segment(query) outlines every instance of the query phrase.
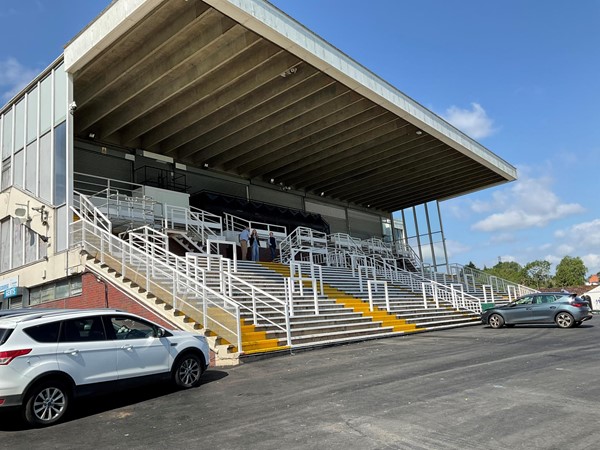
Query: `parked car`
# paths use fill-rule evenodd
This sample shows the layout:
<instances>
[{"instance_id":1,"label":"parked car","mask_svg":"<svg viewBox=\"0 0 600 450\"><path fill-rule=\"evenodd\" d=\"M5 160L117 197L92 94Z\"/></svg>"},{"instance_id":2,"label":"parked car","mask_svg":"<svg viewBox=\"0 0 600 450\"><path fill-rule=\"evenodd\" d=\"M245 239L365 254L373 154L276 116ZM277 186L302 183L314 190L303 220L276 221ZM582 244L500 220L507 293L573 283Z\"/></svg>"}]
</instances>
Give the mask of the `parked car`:
<instances>
[{"instance_id":1,"label":"parked car","mask_svg":"<svg viewBox=\"0 0 600 450\"><path fill-rule=\"evenodd\" d=\"M171 379L180 389L198 386L209 361L209 347L205 336L182 331L171 331L134 314L112 309L84 310L33 310L0 316L0 407L19 407L28 423L34 426L47 426L60 421L70 409L72 401L80 395L97 393L107 388L112 390L154 379Z\"/></svg>"},{"instance_id":2,"label":"parked car","mask_svg":"<svg viewBox=\"0 0 600 450\"><path fill-rule=\"evenodd\" d=\"M592 318L592 311L587 302L576 296L557 292L559 293L536 293L523 296L504 306L489 309L483 312L481 318L483 324L489 325L493 328L500 328L504 326L511 327L517 324L528 324L555 323L562 328L578 326L583 322Z\"/></svg>"}]
</instances>

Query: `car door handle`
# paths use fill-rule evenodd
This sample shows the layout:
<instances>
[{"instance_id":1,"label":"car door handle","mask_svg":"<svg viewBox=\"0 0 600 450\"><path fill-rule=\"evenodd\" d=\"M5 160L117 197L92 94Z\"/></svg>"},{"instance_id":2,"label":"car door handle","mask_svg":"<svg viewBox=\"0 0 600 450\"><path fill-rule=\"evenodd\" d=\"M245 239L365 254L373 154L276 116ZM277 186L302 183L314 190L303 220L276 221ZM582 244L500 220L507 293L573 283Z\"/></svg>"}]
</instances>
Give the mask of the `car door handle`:
<instances>
[{"instance_id":1,"label":"car door handle","mask_svg":"<svg viewBox=\"0 0 600 450\"><path fill-rule=\"evenodd\" d=\"M132 351L133 350L133 346L130 344L126 345L123 345L121 348L121 349L129 351Z\"/></svg>"},{"instance_id":2,"label":"car door handle","mask_svg":"<svg viewBox=\"0 0 600 450\"><path fill-rule=\"evenodd\" d=\"M65 349L64 354L77 355L79 352L79 350L72 348L67 350L66 351Z\"/></svg>"},{"instance_id":3,"label":"car door handle","mask_svg":"<svg viewBox=\"0 0 600 450\"><path fill-rule=\"evenodd\" d=\"M551 306L550 309L556 309L556 307L555 306Z\"/></svg>"}]
</instances>

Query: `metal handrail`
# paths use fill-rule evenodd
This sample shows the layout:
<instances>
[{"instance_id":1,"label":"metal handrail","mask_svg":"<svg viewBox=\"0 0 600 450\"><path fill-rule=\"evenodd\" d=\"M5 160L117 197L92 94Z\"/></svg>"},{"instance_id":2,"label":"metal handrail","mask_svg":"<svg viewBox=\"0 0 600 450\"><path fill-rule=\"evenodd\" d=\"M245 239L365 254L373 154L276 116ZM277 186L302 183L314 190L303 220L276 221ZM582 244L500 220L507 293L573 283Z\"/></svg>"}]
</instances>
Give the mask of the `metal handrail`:
<instances>
[{"instance_id":1,"label":"metal handrail","mask_svg":"<svg viewBox=\"0 0 600 450\"><path fill-rule=\"evenodd\" d=\"M216 272L223 276L220 288L222 293L227 293L229 299L234 302L242 310L247 310L252 314L253 324L258 325L258 318L269 323L285 332L289 346L291 342L288 307L287 303L256 287L236 276L230 271L225 271L222 263L223 257L217 258L220 262ZM217 255L198 255L194 254L183 257L171 253L165 245L168 236L147 227L143 227L144 234L130 233L130 242L152 257L157 259L172 267L179 273L190 274L190 267L200 267L204 261L208 262L208 257ZM257 311L257 302L262 306L272 309L281 314L287 326L283 327ZM240 293L253 299L253 307L249 308L241 302L235 301L232 297L234 293ZM282 310L276 308L261 297L266 298L280 305ZM242 289L232 282L240 283L250 289L250 291ZM194 265L190 266L190 259L195 261ZM205 280L200 278L201 283L205 286ZM183 286L183 292L187 289Z\"/></svg>"},{"instance_id":2,"label":"metal handrail","mask_svg":"<svg viewBox=\"0 0 600 450\"><path fill-rule=\"evenodd\" d=\"M517 296L539 292L538 290L491 275L483 271L458 264L452 264L449 266L450 270L450 274L455 277L460 282L464 283L468 287L470 286L469 281L472 280L474 285L488 285L493 286L495 292L500 292L510 294L509 288L515 290Z\"/></svg>"},{"instance_id":3,"label":"metal handrail","mask_svg":"<svg viewBox=\"0 0 600 450\"><path fill-rule=\"evenodd\" d=\"M218 236L222 234L223 228L222 217L193 207L183 207L164 204L164 228L173 230L180 229L184 229L186 233L199 241L202 246L206 245L209 238Z\"/></svg>"},{"instance_id":4,"label":"metal handrail","mask_svg":"<svg viewBox=\"0 0 600 450\"><path fill-rule=\"evenodd\" d=\"M272 224L245 219L228 213L224 214L224 229L228 231L239 232L243 231L247 227L251 229L256 229L259 235L264 238L268 237L270 232L272 232L278 237L287 236L287 229L285 226Z\"/></svg>"},{"instance_id":5,"label":"metal handrail","mask_svg":"<svg viewBox=\"0 0 600 450\"><path fill-rule=\"evenodd\" d=\"M166 262L161 260L99 227L90 221L82 219L71 224L71 245L81 245L84 250L127 278L144 287L147 291L166 301L170 301L173 307L193 317L200 319L205 329L210 329L231 342L237 344L239 351L242 351L240 307L237 303L204 285ZM78 210L73 209L78 215Z\"/></svg>"},{"instance_id":6,"label":"metal handrail","mask_svg":"<svg viewBox=\"0 0 600 450\"><path fill-rule=\"evenodd\" d=\"M428 293L432 295L437 302L441 295L446 301L454 306L477 312L482 312L481 299L464 292L459 293L454 289L432 280L426 278L414 272L410 272L396 267L391 266L388 262L369 256L368 261L376 268L377 274L387 279L410 288L414 292L422 292L424 296ZM424 298L425 306L427 306L426 298Z\"/></svg>"},{"instance_id":7,"label":"metal handrail","mask_svg":"<svg viewBox=\"0 0 600 450\"><path fill-rule=\"evenodd\" d=\"M202 271L201 267L208 257L212 257L217 260L218 267L215 271L219 276L220 281L219 285L222 292L232 298L237 294L243 297L252 299L252 308L247 307L244 303L236 301L242 309L252 313L252 321L255 326L260 326L259 319L270 324L285 333L287 345L291 347L291 332L289 307L286 301L284 301L237 276L231 270L231 265L229 260L219 255L207 255L187 254L185 258L188 269L194 276L198 278L198 271ZM285 327L279 324L268 317L258 312L259 305L279 314L285 320Z\"/></svg>"}]
</instances>

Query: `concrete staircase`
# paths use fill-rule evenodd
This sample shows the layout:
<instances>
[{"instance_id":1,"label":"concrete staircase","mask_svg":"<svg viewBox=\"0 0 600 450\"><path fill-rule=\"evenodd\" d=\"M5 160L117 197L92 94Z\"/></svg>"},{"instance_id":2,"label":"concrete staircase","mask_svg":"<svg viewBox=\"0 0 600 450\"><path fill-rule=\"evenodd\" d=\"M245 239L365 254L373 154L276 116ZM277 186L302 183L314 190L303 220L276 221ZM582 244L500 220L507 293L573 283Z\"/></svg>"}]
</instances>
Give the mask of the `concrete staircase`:
<instances>
[{"instance_id":1,"label":"concrete staircase","mask_svg":"<svg viewBox=\"0 0 600 450\"><path fill-rule=\"evenodd\" d=\"M290 319L291 336L292 348L311 347L402 334L409 329L395 328L394 324L384 321L372 314L365 315L363 311L355 309L346 305L337 298L327 295L318 295L318 313L315 313L314 297L311 287L306 286L303 297L296 293L293 300L293 315ZM285 299L284 275L265 263L257 263L249 261L238 261L238 267L237 276L278 298ZM254 331L266 333L267 339L277 339L280 347L284 347L286 340L285 333L274 327L267 321L259 319ZM284 326L282 317L276 317L266 308L258 308L263 315ZM251 299L233 296L235 300L250 307ZM246 311L243 315L245 327L252 322L252 316ZM255 353L254 349L248 350L244 343L244 353L250 354ZM278 349L276 348L262 350L273 351Z\"/></svg>"},{"instance_id":2,"label":"concrete staircase","mask_svg":"<svg viewBox=\"0 0 600 450\"><path fill-rule=\"evenodd\" d=\"M390 305L390 312L396 317L416 326L419 331L424 331L462 326L479 324L479 314L473 312L456 310L449 304L441 304L437 308L432 298L428 298L426 307L421 293L417 294L400 285L388 283L388 293ZM323 278L327 284L340 290L357 299L361 299L368 304L368 294L365 282L362 291L359 279L352 275L351 269L330 267L323 267ZM381 286L378 292L373 292L373 303L381 309L385 309L385 297Z\"/></svg>"}]
</instances>

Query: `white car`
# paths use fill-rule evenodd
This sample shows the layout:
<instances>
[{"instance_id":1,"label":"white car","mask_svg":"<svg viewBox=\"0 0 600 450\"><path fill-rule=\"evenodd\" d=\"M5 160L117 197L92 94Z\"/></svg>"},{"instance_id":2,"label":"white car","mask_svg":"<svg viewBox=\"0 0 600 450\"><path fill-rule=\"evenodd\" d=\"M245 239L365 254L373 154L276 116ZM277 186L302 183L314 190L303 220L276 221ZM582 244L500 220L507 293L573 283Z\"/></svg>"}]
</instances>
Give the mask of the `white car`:
<instances>
[{"instance_id":1,"label":"white car","mask_svg":"<svg viewBox=\"0 0 600 450\"><path fill-rule=\"evenodd\" d=\"M180 388L197 387L209 363L209 347L205 336L182 331L169 331L137 315L112 309L48 310L32 310L0 314L0 407L21 407L27 422L34 426L46 426L60 421L68 410L73 399L79 395L96 393L105 388L115 389L132 382L138 384L142 379L169 378Z\"/></svg>"}]
</instances>

